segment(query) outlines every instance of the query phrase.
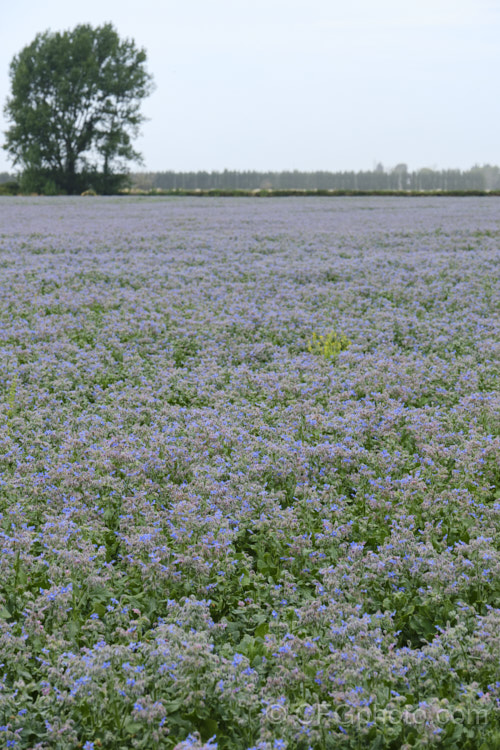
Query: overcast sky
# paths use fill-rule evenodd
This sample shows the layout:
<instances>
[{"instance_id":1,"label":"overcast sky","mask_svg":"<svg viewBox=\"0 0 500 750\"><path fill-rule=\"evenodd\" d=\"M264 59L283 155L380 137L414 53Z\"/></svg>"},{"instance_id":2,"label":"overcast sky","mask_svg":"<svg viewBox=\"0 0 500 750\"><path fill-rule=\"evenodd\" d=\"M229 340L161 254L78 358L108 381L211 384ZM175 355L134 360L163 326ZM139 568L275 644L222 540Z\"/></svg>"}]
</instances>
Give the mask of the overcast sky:
<instances>
[{"instance_id":1,"label":"overcast sky","mask_svg":"<svg viewBox=\"0 0 500 750\"><path fill-rule=\"evenodd\" d=\"M111 21L121 36L131 37L148 51L148 68L155 77L156 89L142 107L148 119L136 144L144 156L144 170L271 169L325 170L372 169L378 161L388 168L404 161L412 169L426 166L467 168L475 164L500 164L500 0L78 0L0 0L0 101L4 104L9 92L9 62L40 31L69 29L82 22L97 25ZM12 169L4 151L0 150L0 171ZM8 123L0 119L1 141Z\"/></svg>"}]
</instances>

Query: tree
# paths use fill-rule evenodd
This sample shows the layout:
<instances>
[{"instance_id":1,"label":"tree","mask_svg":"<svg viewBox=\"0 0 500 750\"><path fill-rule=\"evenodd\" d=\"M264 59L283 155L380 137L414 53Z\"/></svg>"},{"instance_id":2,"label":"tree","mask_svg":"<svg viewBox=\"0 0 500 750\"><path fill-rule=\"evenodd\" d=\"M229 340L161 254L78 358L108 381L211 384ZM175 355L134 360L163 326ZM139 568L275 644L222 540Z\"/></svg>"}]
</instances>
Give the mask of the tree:
<instances>
[{"instance_id":1,"label":"tree","mask_svg":"<svg viewBox=\"0 0 500 750\"><path fill-rule=\"evenodd\" d=\"M140 155L132 148L132 138L138 135L140 124L145 120L140 111L141 102L153 89L152 77L145 68L146 53L130 39L121 40L110 23L96 28L80 24L70 31L53 33L49 31L40 34L13 59L10 66L11 96L5 105L5 115L13 124L6 132L6 141L3 147L23 172L22 181L30 191L79 193L91 185L100 192L113 192L123 180L125 165L128 160L140 161Z\"/></svg>"},{"instance_id":2,"label":"tree","mask_svg":"<svg viewBox=\"0 0 500 750\"><path fill-rule=\"evenodd\" d=\"M407 189L408 179L408 167L406 163L399 163L393 168L392 173L396 176L397 180L397 184L395 188L400 191Z\"/></svg>"}]
</instances>

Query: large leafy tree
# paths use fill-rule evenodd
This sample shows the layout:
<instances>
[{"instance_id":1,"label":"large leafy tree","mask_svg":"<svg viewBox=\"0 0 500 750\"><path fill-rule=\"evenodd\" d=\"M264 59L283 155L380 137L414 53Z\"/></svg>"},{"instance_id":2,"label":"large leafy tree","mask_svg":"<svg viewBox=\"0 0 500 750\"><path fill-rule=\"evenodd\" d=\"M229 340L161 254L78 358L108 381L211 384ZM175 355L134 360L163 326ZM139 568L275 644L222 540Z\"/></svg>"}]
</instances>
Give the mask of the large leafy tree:
<instances>
[{"instance_id":1,"label":"large leafy tree","mask_svg":"<svg viewBox=\"0 0 500 750\"><path fill-rule=\"evenodd\" d=\"M141 160L131 143L144 119L140 111L141 102L152 90L152 78L146 69L146 53L130 39L121 40L111 23L96 28L86 25L78 25L72 30L61 33L42 32L12 60L10 67L11 95L5 106L5 114L12 125L7 131L4 147L23 172L23 181L31 190L43 191L45 187L74 194L91 185L103 192L112 192L123 178L127 160Z\"/></svg>"}]
</instances>

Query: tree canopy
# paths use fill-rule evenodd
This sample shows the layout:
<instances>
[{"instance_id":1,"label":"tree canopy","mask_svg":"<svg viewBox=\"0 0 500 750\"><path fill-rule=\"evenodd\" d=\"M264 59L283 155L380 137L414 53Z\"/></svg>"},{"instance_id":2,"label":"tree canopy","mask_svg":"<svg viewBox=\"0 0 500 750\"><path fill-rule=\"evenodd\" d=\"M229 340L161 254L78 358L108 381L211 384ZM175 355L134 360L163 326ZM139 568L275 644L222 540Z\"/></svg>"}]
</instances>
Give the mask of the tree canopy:
<instances>
[{"instance_id":1,"label":"tree canopy","mask_svg":"<svg viewBox=\"0 0 500 750\"><path fill-rule=\"evenodd\" d=\"M146 70L146 51L137 47L132 39L121 40L111 23L102 26L78 25L72 30L59 33L48 31L41 33L13 59L10 65L11 95L5 106L5 114L12 125L6 132L5 148L15 164L21 168L24 187L37 192L64 192L74 194L91 187L100 192L113 192L124 178L126 161L140 161L140 154L132 147L132 139L137 136L144 118L140 111L142 101L152 90L152 77Z\"/></svg>"}]
</instances>

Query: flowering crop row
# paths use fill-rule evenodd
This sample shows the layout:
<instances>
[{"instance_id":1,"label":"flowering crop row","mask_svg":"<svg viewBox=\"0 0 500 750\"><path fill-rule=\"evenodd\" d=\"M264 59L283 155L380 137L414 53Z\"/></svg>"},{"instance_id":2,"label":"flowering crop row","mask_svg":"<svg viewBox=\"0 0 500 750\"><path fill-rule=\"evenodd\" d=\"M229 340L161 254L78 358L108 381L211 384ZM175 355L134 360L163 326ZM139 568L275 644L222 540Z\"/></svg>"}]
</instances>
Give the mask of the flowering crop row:
<instances>
[{"instance_id":1,"label":"flowering crop row","mask_svg":"<svg viewBox=\"0 0 500 750\"><path fill-rule=\"evenodd\" d=\"M496 198L199 199L195 198L5 199L0 209L0 746L42 749L141 748L245 750L353 748L496 748L500 740L500 596L499 202ZM348 342L329 355L316 341Z\"/></svg>"}]
</instances>

